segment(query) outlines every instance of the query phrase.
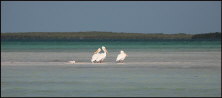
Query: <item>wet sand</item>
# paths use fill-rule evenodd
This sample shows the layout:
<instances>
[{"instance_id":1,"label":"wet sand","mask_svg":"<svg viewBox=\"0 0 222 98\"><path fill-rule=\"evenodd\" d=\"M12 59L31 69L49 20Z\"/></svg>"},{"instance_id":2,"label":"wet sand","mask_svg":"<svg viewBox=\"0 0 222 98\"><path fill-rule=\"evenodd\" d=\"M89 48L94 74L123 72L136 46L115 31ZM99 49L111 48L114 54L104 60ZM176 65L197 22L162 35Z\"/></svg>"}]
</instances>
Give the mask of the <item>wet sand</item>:
<instances>
[{"instance_id":1,"label":"wet sand","mask_svg":"<svg viewBox=\"0 0 222 98\"><path fill-rule=\"evenodd\" d=\"M132 66L137 67L135 66L154 67L164 67L193 68L197 67L212 68L210 67L216 68L221 67L221 52L217 51L211 52L144 52L146 51L130 52L130 51L126 53L128 53L129 57L128 56L124 62L125 63L119 63L115 62L116 54L117 56L118 52L112 52L108 55L103 63L91 63L90 61L91 57L91 53L87 52L71 52L73 53L65 52L1 52L1 65L4 66L75 66L108 66L113 66L117 67L119 66L123 67ZM75 59L76 63L72 64L67 61L70 61Z\"/></svg>"}]
</instances>

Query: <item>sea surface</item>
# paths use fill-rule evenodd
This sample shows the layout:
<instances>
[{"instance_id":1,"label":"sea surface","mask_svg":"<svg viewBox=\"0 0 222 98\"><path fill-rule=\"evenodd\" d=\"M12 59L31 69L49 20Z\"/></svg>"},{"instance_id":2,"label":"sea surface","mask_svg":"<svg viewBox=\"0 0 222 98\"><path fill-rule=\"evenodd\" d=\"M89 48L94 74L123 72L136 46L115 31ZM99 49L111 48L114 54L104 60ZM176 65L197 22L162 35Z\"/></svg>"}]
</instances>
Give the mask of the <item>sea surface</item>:
<instances>
[{"instance_id":1,"label":"sea surface","mask_svg":"<svg viewBox=\"0 0 222 98\"><path fill-rule=\"evenodd\" d=\"M103 97L167 97L221 97L221 41L205 40L126 40L119 41L110 40L90 41L84 40L86 41L1 41L1 96L4 97ZM89 61L95 51L103 46L106 47L109 53L103 63L99 64L93 64ZM125 59L124 63L116 63L115 60L121 49L124 50L129 56ZM72 60L76 60L74 65L67 62Z\"/></svg>"}]
</instances>

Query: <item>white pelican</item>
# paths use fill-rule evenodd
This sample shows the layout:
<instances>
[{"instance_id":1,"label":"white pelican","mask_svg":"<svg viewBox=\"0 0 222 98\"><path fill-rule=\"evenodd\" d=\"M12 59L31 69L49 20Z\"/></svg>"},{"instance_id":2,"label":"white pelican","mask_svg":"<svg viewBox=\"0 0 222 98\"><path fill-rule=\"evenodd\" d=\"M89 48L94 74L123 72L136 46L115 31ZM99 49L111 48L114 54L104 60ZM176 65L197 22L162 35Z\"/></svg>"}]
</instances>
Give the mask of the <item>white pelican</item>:
<instances>
[{"instance_id":1,"label":"white pelican","mask_svg":"<svg viewBox=\"0 0 222 98\"><path fill-rule=\"evenodd\" d=\"M122 50L121 49L120 54L118 54L116 61L118 62L122 62L122 64L124 60L128 55Z\"/></svg>"},{"instance_id":2,"label":"white pelican","mask_svg":"<svg viewBox=\"0 0 222 98\"><path fill-rule=\"evenodd\" d=\"M101 50L101 48L98 48L97 51L95 51L92 57L91 62L94 63L98 57L100 53L99 53Z\"/></svg>"},{"instance_id":3,"label":"white pelican","mask_svg":"<svg viewBox=\"0 0 222 98\"><path fill-rule=\"evenodd\" d=\"M96 60L96 61L101 63L106 57L106 56L108 53L107 49L103 46L102 47L103 53L100 53L97 59Z\"/></svg>"}]
</instances>

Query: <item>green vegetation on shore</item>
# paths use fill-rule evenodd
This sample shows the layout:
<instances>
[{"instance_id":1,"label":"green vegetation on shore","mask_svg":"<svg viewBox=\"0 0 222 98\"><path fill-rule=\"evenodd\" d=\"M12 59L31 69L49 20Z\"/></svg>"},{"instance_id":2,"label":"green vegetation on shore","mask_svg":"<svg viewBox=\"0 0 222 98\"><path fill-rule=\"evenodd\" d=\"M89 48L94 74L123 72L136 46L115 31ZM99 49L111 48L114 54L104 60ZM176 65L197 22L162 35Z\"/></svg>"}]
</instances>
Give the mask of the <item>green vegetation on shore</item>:
<instances>
[{"instance_id":1,"label":"green vegetation on shore","mask_svg":"<svg viewBox=\"0 0 222 98\"><path fill-rule=\"evenodd\" d=\"M143 33L124 33L106 32L98 32L94 31L92 32L29 32L21 33L23 32L17 33L1 33L1 39L2 41L21 40L41 40L45 41L50 40L68 40L66 41L75 40L86 40L90 39L95 40L93 39L100 40L106 40L112 39L116 40L121 39L125 40L130 39L128 40L135 39L142 39L147 40L158 39L156 40L163 39L202 39L221 40L221 32L210 33L200 34L186 34L182 33L174 34L153 33L152 34L148 33L147 34Z\"/></svg>"},{"instance_id":2,"label":"green vegetation on shore","mask_svg":"<svg viewBox=\"0 0 222 98\"><path fill-rule=\"evenodd\" d=\"M220 32L216 32L214 33L210 33L200 34L196 34L192 36L192 39L213 39L211 40L216 39L220 39L221 41L221 32L219 33Z\"/></svg>"}]
</instances>

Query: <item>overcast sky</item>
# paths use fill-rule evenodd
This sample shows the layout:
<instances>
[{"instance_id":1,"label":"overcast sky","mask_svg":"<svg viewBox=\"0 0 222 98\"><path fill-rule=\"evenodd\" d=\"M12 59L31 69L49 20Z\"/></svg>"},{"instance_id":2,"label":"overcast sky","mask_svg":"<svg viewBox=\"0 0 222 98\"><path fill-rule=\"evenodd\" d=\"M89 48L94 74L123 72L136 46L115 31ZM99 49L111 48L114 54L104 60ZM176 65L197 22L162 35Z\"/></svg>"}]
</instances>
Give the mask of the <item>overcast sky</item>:
<instances>
[{"instance_id":1,"label":"overcast sky","mask_svg":"<svg viewBox=\"0 0 222 98\"><path fill-rule=\"evenodd\" d=\"M67 32L90 31L105 31L118 32L141 33L187 33L191 34L202 33L217 32L221 32L221 6L220 1L1 1L1 32L5 33L6 32Z\"/></svg>"}]
</instances>

